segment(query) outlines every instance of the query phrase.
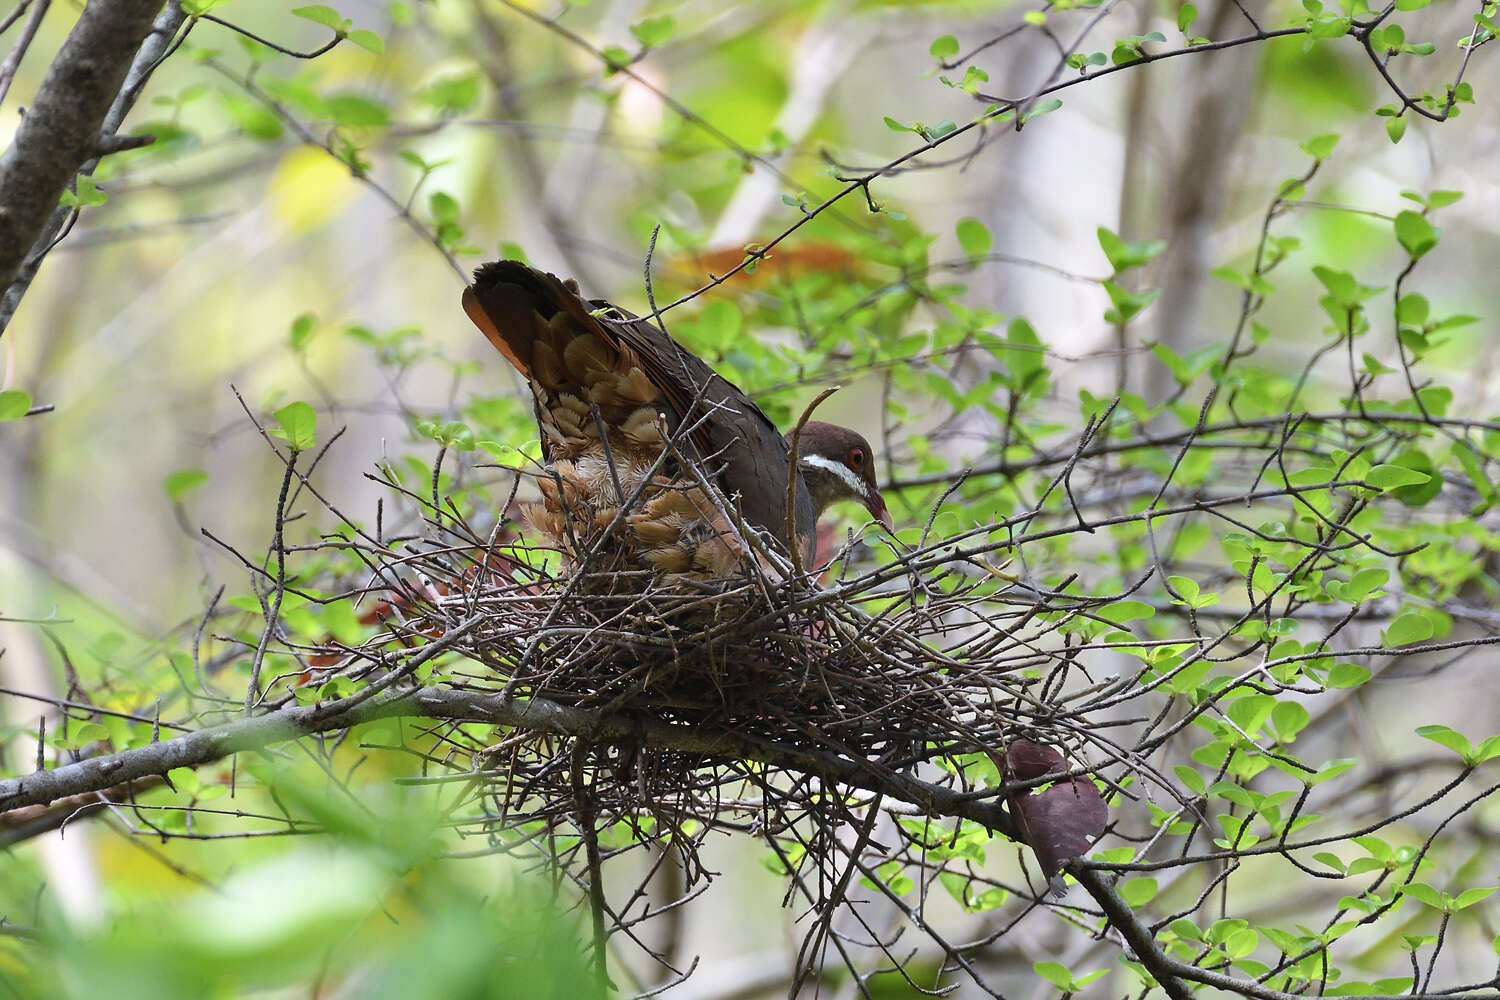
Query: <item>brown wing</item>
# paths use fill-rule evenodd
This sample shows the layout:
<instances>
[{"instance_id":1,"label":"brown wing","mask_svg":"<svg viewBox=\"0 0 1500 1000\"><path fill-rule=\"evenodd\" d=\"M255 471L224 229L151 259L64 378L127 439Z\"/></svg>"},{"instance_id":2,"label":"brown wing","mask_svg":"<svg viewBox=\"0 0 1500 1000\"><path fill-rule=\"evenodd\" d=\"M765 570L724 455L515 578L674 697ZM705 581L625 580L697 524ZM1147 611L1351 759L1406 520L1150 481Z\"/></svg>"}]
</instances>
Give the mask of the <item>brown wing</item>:
<instances>
[{"instance_id":1,"label":"brown wing","mask_svg":"<svg viewBox=\"0 0 1500 1000\"><path fill-rule=\"evenodd\" d=\"M739 495L742 512L750 522L766 529L786 545L785 504L789 450L774 422L742 391L648 320L598 300L593 304L610 309L619 319L605 315L603 320L639 358L649 377L660 387L676 419L694 422L708 414L694 437L695 448L728 496ZM806 547L812 539L816 516L809 490L799 481L797 512L798 533Z\"/></svg>"}]
</instances>

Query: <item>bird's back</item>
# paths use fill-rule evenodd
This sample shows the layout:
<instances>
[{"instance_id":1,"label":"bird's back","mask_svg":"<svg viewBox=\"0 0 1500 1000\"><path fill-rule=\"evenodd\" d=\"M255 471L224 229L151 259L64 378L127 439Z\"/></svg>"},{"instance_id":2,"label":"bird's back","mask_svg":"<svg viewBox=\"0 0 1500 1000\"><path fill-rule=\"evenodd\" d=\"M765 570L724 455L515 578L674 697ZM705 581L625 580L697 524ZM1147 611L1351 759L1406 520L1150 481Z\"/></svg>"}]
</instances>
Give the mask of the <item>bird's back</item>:
<instances>
[{"instance_id":1,"label":"bird's back","mask_svg":"<svg viewBox=\"0 0 1500 1000\"><path fill-rule=\"evenodd\" d=\"M601 300L584 301L573 284L514 261L482 265L464 296L464 309L484 334L531 383L549 473L539 478L544 502L532 514L533 523L570 551L612 523L622 500L641 493L627 518L646 561L665 572L712 577L730 576L743 553L712 499L697 488L696 478L669 457L651 483L641 487L671 437L686 420L691 431L678 439L677 450L737 505L745 520L786 544L787 449L774 424L746 395L655 325ZM796 529L805 549L813 533L816 513L799 473Z\"/></svg>"}]
</instances>

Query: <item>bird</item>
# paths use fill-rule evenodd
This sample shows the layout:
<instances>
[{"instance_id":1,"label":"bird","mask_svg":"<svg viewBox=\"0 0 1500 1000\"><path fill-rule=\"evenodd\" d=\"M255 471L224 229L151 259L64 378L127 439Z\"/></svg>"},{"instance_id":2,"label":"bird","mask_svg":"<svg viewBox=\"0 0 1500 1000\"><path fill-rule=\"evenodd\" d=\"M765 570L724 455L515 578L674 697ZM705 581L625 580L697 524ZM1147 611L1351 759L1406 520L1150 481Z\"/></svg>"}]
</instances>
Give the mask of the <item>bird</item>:
<instances>
[{"instance_id":1,"label":"bird","mask_svg":"<svg viewBox=\"0 0 1500 1000\"><path fill-rule=\"evenodd\" d=\"M461 299L466 315L531 386L545 466L537 478L542 500L526 508L525 519L563 553L566 571L573 572L589 552L607 548L600 536L616 538L614 565L647 568L670 584L726 580L740 572L747 554L735 512L743 524L768 533L786 551L795 543L805 564L814 557L816 520L835 502L856 500L889 532L895 525L877 484L874 454L866 438L854 429L808 420L799 434L795 491L795 539L788 537L787 505L790 444L771 419L740 389L652 322L601 299L583 299L577 283L514 260L499 260L478 266ZM711 482L733 511L702 487Z\"/></svg>"}]
</instances>

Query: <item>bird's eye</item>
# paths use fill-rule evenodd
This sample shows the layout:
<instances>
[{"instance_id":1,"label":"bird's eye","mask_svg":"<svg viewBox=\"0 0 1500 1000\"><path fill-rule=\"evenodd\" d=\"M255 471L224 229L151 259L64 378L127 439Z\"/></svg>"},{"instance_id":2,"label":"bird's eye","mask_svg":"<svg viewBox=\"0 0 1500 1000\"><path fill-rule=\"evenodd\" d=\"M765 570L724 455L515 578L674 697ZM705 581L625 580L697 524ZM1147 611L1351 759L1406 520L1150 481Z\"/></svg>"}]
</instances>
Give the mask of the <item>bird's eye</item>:
<instances>
[{"instance_id":1,"label":"bird's eye","mask_svg":"<svg viewBox=\"0 0 1500 1000\"><path fill-rule=\"evenodd\" d=\"M857 448L851 449L847 457L847 464L854 469L859 469L863 467L865 459L865 454L863 449Z\"/></svg>"}]
</instances>

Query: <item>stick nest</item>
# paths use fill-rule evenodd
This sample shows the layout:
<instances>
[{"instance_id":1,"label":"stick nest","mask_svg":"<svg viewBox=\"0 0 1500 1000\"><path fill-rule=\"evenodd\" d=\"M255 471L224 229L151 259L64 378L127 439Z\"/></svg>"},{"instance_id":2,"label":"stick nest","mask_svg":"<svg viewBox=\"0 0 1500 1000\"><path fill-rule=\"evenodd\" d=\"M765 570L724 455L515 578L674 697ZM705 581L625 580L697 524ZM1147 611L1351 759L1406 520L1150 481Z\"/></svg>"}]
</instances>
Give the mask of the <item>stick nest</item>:
<instances>
[{"instance_id":1,"label":"stick nest","mask_svg":"<svg viewBox=\"0 0 1500 1000\"><path fill-rule=\"evenodd\" d=\"M860 567L852 557L869 553L852 538L834 558L840 579L814 570L799 578L763 534L746 539L758 558L745 560L740 576L701 589L669 588L650 572L608 555L566 578L553 573L557 555L530 544L512 520L478 533L449 506L394 557L388 542L377 552L363 546L371 593L381 595L374 615L387 630L353 649L340 647L337 672L368 676L404 670L431 684L434 663L441 681L459 689L537 699L610 717L769 741L786 748L817 751L890 775L932 761L947 771L923 770L974 792L996 783L993 771L971 779L965 768L991 769L988 755L1019 734L1056 746L1077 745L1031 692L1045 682L1041 668L1057 656L1029 645L1041 634L1032 597L1006 595L1012 584L983 559L934 559L930 546L917 557L879 535L890 556L884 565ZM591 782L601 809L626 820L663 809L713 825L726 818L723 787L753 778L776 800L789 795L804 807L818 782L774 781L730 752L721 757L612 740L592 752L614 780ZM498 797L487 832L498 835L523 817L576 817L576 791L563 765L572 741L518 729L484 745L457 726L445 735L440 760L458 774L487 774Z\"/></svg>"},{"instance_id":2,"label":"stick nest","mask_svg":"<svg viewBox=\"0 0 1500 1000\"><path fill-rule=\"evenodd\" d=\"M508 693L606 714L733 732L793 747L828 751L897 767L924 756L923 746L976 750L1002 746L1002 706L1036 682L1016 673L1015 645L966 606L963 591L996 582L985 570L928 588L915 587L898 565L841 583L787 579L748 559L740 577L700 589L665 588L648 570L593 570L563 580L545 571L546 553L520 540L492 547L446 545L403 560L398 572L379 574L393 583L400 621L388 621L409 644L446 638L449 649L488 668L454 673L456 687ZM950 636L958 634L972 653L976 637L988 639L985 657L953 656Z\"/></svg>"}]
</instances>

